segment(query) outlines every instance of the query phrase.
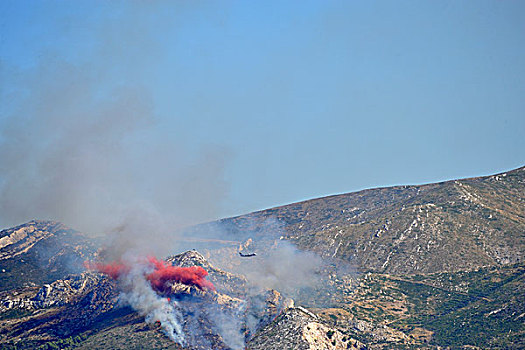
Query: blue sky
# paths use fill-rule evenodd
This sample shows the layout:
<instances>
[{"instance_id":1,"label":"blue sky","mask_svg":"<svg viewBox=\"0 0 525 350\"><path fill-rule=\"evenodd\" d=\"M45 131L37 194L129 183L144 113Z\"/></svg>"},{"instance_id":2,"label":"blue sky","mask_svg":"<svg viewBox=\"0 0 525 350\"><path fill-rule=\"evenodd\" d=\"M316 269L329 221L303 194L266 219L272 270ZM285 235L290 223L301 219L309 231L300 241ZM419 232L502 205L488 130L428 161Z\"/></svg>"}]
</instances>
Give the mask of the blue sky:
<instances>
[{"instance_id":1,"label":"blue sky","mask_svg":"<svg viewBox=\"0 0 525 350\"><path fill-rule=\"evenodd\" d=\"M316 197L381 186L425 183L464 177L485 175L522 166L525 162L525 3L521 1L72 1L5 1L0 2L0 65L2 102L0 125L4 143L3 162L24 173L33 163L20 162L36 154L48 164L60 158L54 143L64 138L65 130L83 131L93 126L89 120L116 120L119 126L103 130L116 130L79 143L70 157L77 159L101 142L107 158L92 160L94 165L106 161L129 171L104 168L107 179L99 183L96 172L84 178L95 189L110 188L114 180L129 177L137 196L160 208L171 199L162 192L185 193L183 197L200 198L191 205L199 209L201 203L215 201L218 205L193 219L198 221L234 215ZM13 131L28 130L19 123L25 118L33 133L26 150L16 155L5 146L14 144ZM57 167L71 174L78 170L75 164L57 161ZM20 174L0 180L0 185L25 188L22 183L12 183ZM56 178L47 168L35 167L33 176ZM21 220L32 213L19 210L3 222ZM123 201L132 197L132 193L116 192ZM112 152L115 141L127 151ZM72 183L58 192L76 191ZM129 111L115 119L111 113L119 113L129 107ZM60 216L44 209L41 215ZM28 175L25 183L34 183ZM23 200L34 200L29 194Z\"/></svg>"}]
</instances>

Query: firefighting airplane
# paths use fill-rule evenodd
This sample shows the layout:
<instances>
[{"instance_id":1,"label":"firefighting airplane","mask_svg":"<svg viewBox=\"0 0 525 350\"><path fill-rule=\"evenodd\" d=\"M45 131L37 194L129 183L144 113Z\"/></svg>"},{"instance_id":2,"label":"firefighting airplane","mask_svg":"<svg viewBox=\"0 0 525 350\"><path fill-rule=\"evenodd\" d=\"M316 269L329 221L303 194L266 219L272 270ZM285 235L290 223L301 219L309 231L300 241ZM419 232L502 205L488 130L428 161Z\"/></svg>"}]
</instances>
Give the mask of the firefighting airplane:
<instances>
[{"instance_id":1,"label":"firefighting airplane","mask_svg":"<svg viewBox=\"0 0 525 350\"><path fill-rule=\"evenodd\" d=\"M252 257L257 255L256 253L244 254L243 253L239 251L239 255L242 257Z\"/></svg>"}]
</instances>

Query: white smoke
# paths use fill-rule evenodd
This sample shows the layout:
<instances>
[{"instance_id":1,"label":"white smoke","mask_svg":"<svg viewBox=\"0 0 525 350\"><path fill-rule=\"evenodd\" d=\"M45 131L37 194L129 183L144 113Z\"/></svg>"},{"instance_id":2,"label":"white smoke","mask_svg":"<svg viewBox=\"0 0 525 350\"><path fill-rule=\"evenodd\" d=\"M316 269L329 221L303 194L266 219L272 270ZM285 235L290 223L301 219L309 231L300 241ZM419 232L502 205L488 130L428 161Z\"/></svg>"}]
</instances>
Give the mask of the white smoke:
<instances>
[{"instance_id":1,"label":"white smoke","mask_svg":"<svg viewBox=\"0 0 525 350\"><path fill-rule=\"evenodd\" d=\"M183 330L181 325L182 321L182 315L178 309L177 301L168 301L168 299L161 297L153 290L149 282L146 280L145 275L150 272L151 267L135 261L131 266L130 271L119 277L119 283L122 290L120 297L121 302L128 304L142 316L144 316L146 323L153 324L158 320L169 338L183 346L186 342Z\"/></svg>"},{"instance_id":2,"label":"white smoke","mask_svg":"<svg viewBox=\"0 0 525 350\"><path fill-rule=\"evenodd\" d=\"M323 262L321 258L314 253L300 250L291 242L283 240L278 240L272 248L252 259L247 259L239 268L240 272L255 286L261 288L274 289L293 296L301 289L318 286L319 280L319 275L318 271Z\"/></svg>"},{"instance_id":3,"label":"white smoke","mask_svg":"<svg viewBox=\"0 0 525 350\"><path fill-rule=\"evenodd\" d=\"M218 309L211 315L211 319L224 342L227 346L233 350L240 350L245 349L245 340L243 332L243 327L246 321L246 311L247 305L245 301L244 301L237 306L227 311Z\"/></svg>"},{"instance_id":4,"label":"white smoke","mask_svg":"<svg viewBox=\"0 0 525 350\"><path fill-rule=\"evenodd\" d=\"M319 287L320 279L320 270L325 263L321 256L313 252L299 249L293 242L284 239L287 235L285 226L276 217L264 217L259 219L247 216L234 225L230 225L228 221L210 223L204 226L196 233L192 233L194 237L205 238L209 245L202 244L202 249L208 252L210 262L223 269L246 277L253 288L251 295L255 295L266 289L274 289L292 298L296 297L299 291ZM237 242L241 244L230 246L230 249L221 249L213 242ZM243 258L237 254L237 250L247 253L257 253L255 257ZM235 253L231 254L234 248Z\"/></svg>"}]
</instances>

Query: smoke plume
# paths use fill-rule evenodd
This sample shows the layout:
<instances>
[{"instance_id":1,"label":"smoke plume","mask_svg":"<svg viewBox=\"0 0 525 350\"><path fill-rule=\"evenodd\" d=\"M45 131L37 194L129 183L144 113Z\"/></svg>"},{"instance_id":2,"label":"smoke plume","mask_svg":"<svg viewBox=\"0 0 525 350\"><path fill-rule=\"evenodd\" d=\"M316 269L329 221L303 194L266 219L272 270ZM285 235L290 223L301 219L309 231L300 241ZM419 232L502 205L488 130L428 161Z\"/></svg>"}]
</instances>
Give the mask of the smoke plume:
<instances>
[{"instance_id":1,"label":"smoke plume","mask_svg":"<svg viewBox=\"0 0 525 350\"><path fill-rule=\"evenodd\" d=\"M299 250L293 243L282 240L278 240L275 246L260 254L256 258L243 263L239 267L239 271L248 278L249 281L258 287L278 290L288 295L294 296L299 290L310 287L314 287L319 281L319 276L318 271L323 262L320 257L313 253Z\"/></svg>"},{"instance_id":2,"label":"smoke plume","mask_svg":"<svg viewBox=\"0 0 525 350\"><path fill-rule=\"evenodd\" d=\"M116 6L119 10L94 22L81 17L74 27L83 29L90 42L80 46L74 60L66 54L47 47L36 55L29 66L17 66L0 60L0 74L10 79L3 80L0 92L0 227L8 227L34 219L55 220L86 233L105 234L118 231L131 218L148 221L149 217L164 218L155 233L167 234L181 227L217 218L228 188L223 174L229 151L220 146L203 143L191 147L185 142L183 133L176 128L187 116L162 114L157 103L153 77L146 74L163 52L163 47L151 33L153 28L173 25L173 17L166 15L162 4L134 2L126 6ZM139 247L129 236L125 227L118 236L128 236L117 244ZM148 16L153 13L162 14L153 24ZM65 18L59 18L66 29L71 25Z\"/></svg>"},{"instance_id":3,"label":"smoke plume","mask_svg":"<svg viewBox=\"0 0 525 350\"><path fill-rule=\"evenodd\" d=\"M265 217L257 218L253 215L240 219L236 225L231 225L228 220L202 225L189 233L194 237L203 238L201 242L194 242L193 245L200 243L199 249L209 252L209 258L212 263L222 268L245 276L253 288L253 294L265 289L274 289L293 297L303 290L318 287L320 282L320 270L325 263L321 257L313 252L301 250L292 242L284 239L287 235L285 226L274 217ZM256 256L243 258L238 254L239 252L248 253L256 253Z\"/></svg>"},{"instance_id":4,"label":"smoke plume","mask_svg":"<svg viewBox=\"0 0 525 350\"><path fill-rule=\"evenodd\" d=\"M215 291L214 285L206 279L208 272L199 266L183 267L171 266L153 257L145 259L134 259L126 262L96 263L86 262L86 267L105 274L118 281L121 291L120 300L135 309L140 315L144 316L147 323L159 322L170 338L182 345L186 342L181 324L182 316L177 301L162 297L161 294L165 293L169 294L173 284L178 283L197 287L203 290Z\"/></svg>"},{"instance_id":5,"label":"smoke plume","mask_svg":"<svg viewBox=\"0 0 525 350\"><path fill-rule=\"evenodd\" d=\"M148 271L152 267L140 263L136 263L131 265L126 273L119 274L119 284L122 291L120 297L121 302L128 304L142 316L144 316L146 322L152 324L159 321L168 336L174 341L182 345L185 345L185 338L181 324L182 320L182 316L175 301L171 301L158 295L152 288L150 283L146 277Z\"/></svg>"}]
</instances>

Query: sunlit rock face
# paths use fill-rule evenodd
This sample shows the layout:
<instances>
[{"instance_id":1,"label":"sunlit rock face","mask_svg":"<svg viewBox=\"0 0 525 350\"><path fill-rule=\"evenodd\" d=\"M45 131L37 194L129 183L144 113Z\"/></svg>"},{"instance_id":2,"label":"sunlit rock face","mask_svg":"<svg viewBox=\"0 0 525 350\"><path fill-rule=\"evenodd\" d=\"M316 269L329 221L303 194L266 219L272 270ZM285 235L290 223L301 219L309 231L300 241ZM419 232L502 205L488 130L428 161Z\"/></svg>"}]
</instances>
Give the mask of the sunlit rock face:
<instances>
[{"instance_id":1,"label":"sunlit rock face","mask_svg":"<svg viewBox=\"0 0 525 350\"><path fill-rule=\"evenodd\" d=\"M301 307L292 307L287 309L272 322L261 329L249 343L248 348L253 350L272 349L287 349L291 348L304 350L325 349L366 349L365 345L358 341L343 334L336 329L328 326L320 319L316 315Z\"/></svg>"},{"instance_id":2,"label":"sunlit rock face","mask_svg":"<svg viewBox=\"0 0 525 350\"><path fill-rule=\"evenodd\" d=\"M28 223L0 231L0 290L4 291L25 286L38 286L63 278L72 273L81 273L84 269L83 262L94 258L99 245L98 241L71 229L60 223L49 221L30 221Z\"/></svg>"}]
</instances>

